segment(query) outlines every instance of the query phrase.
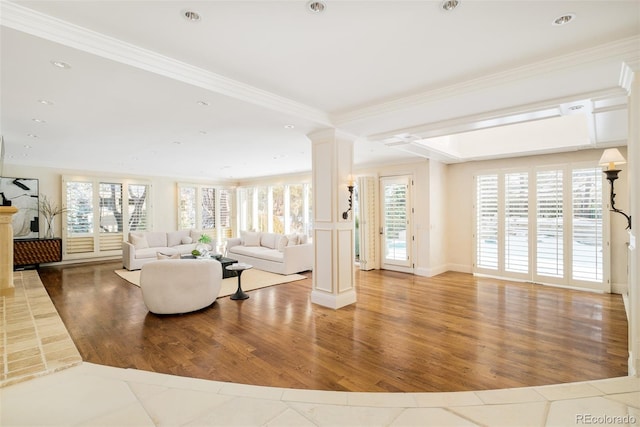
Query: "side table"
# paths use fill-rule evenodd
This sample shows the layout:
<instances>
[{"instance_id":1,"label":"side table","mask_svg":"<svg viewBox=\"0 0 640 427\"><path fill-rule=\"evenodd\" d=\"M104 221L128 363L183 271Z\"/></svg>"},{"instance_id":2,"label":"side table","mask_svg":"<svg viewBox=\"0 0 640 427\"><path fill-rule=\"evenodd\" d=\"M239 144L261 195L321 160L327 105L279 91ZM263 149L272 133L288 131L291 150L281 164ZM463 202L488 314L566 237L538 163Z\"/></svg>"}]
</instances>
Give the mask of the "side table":
<instances>
[{"instance_id":1,"label":"side table","mask_svg":"<svg viewBox=\"0 0 640 427\"><path fill-rule=\"evenodd\" d=\"M241 300L248 299L249 295L245 293L242 289L241 284L241 276L244 271L252 268L252 265L247 264L243 263L236 263L224 267L228 270L237 272L238 282L238 287L235 293L229 297L232 300Z\"/></svg>"}]
</instances>

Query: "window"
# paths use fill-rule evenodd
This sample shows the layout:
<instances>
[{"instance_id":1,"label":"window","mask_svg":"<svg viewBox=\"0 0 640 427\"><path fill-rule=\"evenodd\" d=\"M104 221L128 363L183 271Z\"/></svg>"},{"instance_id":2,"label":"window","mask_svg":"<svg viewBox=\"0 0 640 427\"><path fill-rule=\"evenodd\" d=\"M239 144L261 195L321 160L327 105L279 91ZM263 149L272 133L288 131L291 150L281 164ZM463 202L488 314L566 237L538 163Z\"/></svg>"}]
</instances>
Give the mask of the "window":
<instances>
[{"instance_id":1,"label":"window","mask_svg":"<svg viewBox=\"0 0 640 427\"><path fill-rule=\"evenodd\" d=\"M69 177L63 176L63 189L68 210L63 218L64 224L64 259L84 258L94 256L107 256L117 254L121 249L123 239L129 231L142 230L147 230L149 225L149 199L150 185L145 183L133 183L126 180L104 180L97 178ZM123 208L128 205L128 209Z\"/></svg>"},{"instance_id":2,"label":"window","mask_svg":"<svg viewBox=\"0 0 640 427\"><path fill-rule=\"evenodd\" d=\"M180 183L178 186L178 225L179 229L195 229L204 231L213 238L221 242L223 238L232 235L232 223L231 219L233 214L231 192L227 189L205 185Z\"/></svg>"},{"instance_id":3,"label":"window","mask_svg":"<svg viewBox=\"0 0 640 427\"><path fill-rule=\"evenodd\" d=\"M148 217L149 213L147 209L147 202L149 189L149 185L130 184L128 187L128 197L129 213L128 231L145 231L150 229L148 225Z\"/></svg>"},{"instance_id":4,"label":"window","mask_svg":"<svg viewBox=\"0 0 640 427\"><path fill-rule=\"evenodd\" d=\"M546 283L594 288L600 290L605 290L604 264L606 259L604 248L603 223L602 174L600 168L567 166L562 167L546 168L476 175L475 226L475 259L474 272ZM536 207L530 209L530 202Z\"/></svg>"},{"instance_id":5,"label":"window","mask_svg":"<svg viewBox=\"0 0 640 427\"><path fill-rule=\"evenodd\" d=\"M271 232L283 234L285 229L285 186L276 186L272 188L272 206L273 218L271 224Z\"/></svg>"},{"instance_id":6,"label":"window","mask_svg":"<svg viewBox=\"0 0 640 427\"><path fill-rule=\"evenodd\" d=\"M238 196L239 216L238 220L240 230L252 230L268 232L285 233L297 232L309 235L312 228L311 219L311 205L310 184L292 184L290 185L264 186L241 188L237 191Z\"/></svg>"},{"instance_id":7,"label":"window","mask_svg":"<svg viewBox=\"0 0 640 427\"><path fill-rule=\"evenodd\" d=\"M67 182L65 191L66 195L66 205L68 209L67 216L67 235L74 236L91 233L93 232L93 182Z\"/></svg>"},{"instance_id":8,"label":"window","mask_svg":"<svg viewBox=\"0 0 640 427\"><path fill-rule=\"evenodd\" d=\"M99 183L100 203L99 210L100 232L103 233L121 233L123 230L122 225L123 211L122 206L123 196L121 183Z\"/></svg>"},{"instance_id":9,"label":"window","mask_svg":"<svg viewBox=\"0 0 640 427\"><path fill-rule=\"evenodd\" d=\"M178 191L179 193L179 215L178 219L179 225L179 229L196 229L196 207L197 203L196 192L196 187L184 187L180 186Z\"/></svg>"},{"instance_id":10,"label":"window","mask_svg":"<svg viewBox=\"0 0 640 427\"><path fill-rule=\"evenodd\" d=\"M216 223L215 219L216 213L216 189L209 187L201 187L201 224L198 228L205 230L212 230L216 228Z\"/></svg>"},{"instance_id":11,"label":"window","mask_svg":"<svg viewBox=\"0 0 640 427\"><path fill-rule=\"evenodd\" d=\"M230 190L224 189L220 189L219 192L220 198L219 207L219 226L222 236L227 238L232 237L232 217L233 213L232 208L232 194Z\"/></svg>"}]
</instances>

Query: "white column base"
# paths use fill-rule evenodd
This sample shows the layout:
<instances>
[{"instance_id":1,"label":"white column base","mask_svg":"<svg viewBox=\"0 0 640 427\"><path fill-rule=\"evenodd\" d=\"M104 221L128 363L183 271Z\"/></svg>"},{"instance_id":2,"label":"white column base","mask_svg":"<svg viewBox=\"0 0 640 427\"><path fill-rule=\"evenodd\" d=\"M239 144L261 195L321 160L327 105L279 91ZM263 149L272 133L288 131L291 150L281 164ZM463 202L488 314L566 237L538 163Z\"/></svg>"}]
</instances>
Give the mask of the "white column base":
<instances>
[{"instance_id":1,"label":"white column base","mask_svg":"<svg viewBox=\"0 0 640 427\"><path fill-rule=\"evenodd\" d=\"M334 309L338 309L354 303L356 302L357 298L356 293L354 289L338 294L333 294L320 291L314 289L311 294L311 302L328 308Z\"/></svg>"}]
</instances>

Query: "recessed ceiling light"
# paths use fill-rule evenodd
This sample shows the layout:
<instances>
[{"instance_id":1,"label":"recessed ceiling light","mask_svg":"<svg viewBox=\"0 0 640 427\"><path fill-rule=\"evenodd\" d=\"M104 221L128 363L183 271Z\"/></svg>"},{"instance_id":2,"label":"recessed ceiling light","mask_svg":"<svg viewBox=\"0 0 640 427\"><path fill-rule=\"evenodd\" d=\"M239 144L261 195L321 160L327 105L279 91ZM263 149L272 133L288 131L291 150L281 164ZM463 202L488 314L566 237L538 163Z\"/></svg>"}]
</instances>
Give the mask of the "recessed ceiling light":
<instances>
[{"instance_id":1,"label":"recessed ceiling light","mask_svg":"<svg viewBox=\"0 0 640 427\"><path fill-rule=\"evenodd\" d=\"M180 141L173 141L173 144L180 145L183 143Z\"/></svg>"},{"instance_id":2,"label":"recessed ceiling light","mask_svg":"<svg viewBox=\"0 0 640 427\"><path fill-rule=\"evenodd\" d=\"M585 106L581 105L575 105L568 108L568 109L572 111L576 111L581 109Z\"/></svg>"},{"instance_id":3,"label":"recessed ceiling light","mask_svg":"<svg viewBox=\"0 0 640 427\"><path fill-rule=\"evenodd\" d=\"M30 133L26 135L29 137L32 138L38 138L38 135Z\"/></svg>"},{"instance_id":4,"label":"recessed ceiling light","mask_svg":"<svg viewBox=\"0 0 640 427\"><path fill-rule=\"evenodd\" d=\"M58 68L65 69L69 69L72 67L67 63L61 61L53 60L52 59L51 64Z\"/></svg>"},{"instance_id":5,"label":"recessed ceiling light","mask_svg":"<svg viewBox=\"0 0 640 427\"><path fill-rule=\"evenodd\" d=\"M209 103L205 101L199 100L201 101L197 101L197 104L201 106L209 106Z\"/></svg>"},{"instance_id":6,"label":"recessed ceiling light","mask_svg":"<svg viewBox=\"0 0 640 427\"><path fill-rule=\"evenodd\" d=\"M27 149L31 149L33 147L31 146L27 144L26 143L23 147Z\"/></svg>"},{"instance_id":7,"label":"recessed ceiling light","mask_svg":"<svg viewBox=\"0 0 640 427\"><path fill-rule=\"evenodd\" d=\"M183 12L183 17L189 21L192 22L199 22L201 18L199 14L197 12L189 10L187 10Z\"/></svg>"},{"instance_id":8,"label":"recessed ceiling light","mask_svg":"<svg viewBox=\"0 0 640 427\"><path fill-rule=\"evenodd\" d=\"M326 4L324 1L320 0L312 0L307 3L307 10L315 14L319 14L323 12L326 8Z\"/></svg>"},{"instance_id":9,"label":"recessed ceiling light","mask_svg":"<svg viewBox=\"0 0 640 427\"><path fill-rule=\"evenodd\" d=\"M444 0L441 4L441 8L446 11L451 11L455 9L459 5L459 1L457 0Z\"/></svg>"},{"instance_id":10,"label":"recessed ceiling light","mask_svg":"<svg viewBox=\"0 0 640 427\"><path fill-rule=\"evenodd\" d=\"M38 118L34 118L31 120L37 123L42 123L40 124L46 123L46 121Z\"/></svg>"},{"instance_id":11,"label":"recessed ceiling light","mask_svg":"<svg viewBox=\"0 0 640 427\"><path fill-rule=\"evenodd\" d=\"M283 127L286 129L294 129L295 127L295 126L291 124L288 124Z\"/></svg>"},{"instance_id":12,"label":"recessed ceiling light","mask_svg":"<svg viewBox=\"0 0 640 427\"><path fill-rule=\"evenodd\" d=\"M208 134L207 133L206 131L202 130L201 131L200 129L199 134L204 135Z\"/></svg>"},{"instance_id":13,"label":"recessed ceiling light","mask_svg":"<svg viewBox=\"0 0 640 427\"><path fill-rule=\"evenodd\" d=\"M575 14L566 14L555 19L552 23L552 25L557 26L561 26L566 24L573 20L575 18Z\"/></svg>"},{"instance_id":14,"label":"recessed ceiling light","mask_svg":"<svg viewBox=\"0 0 640 427\"><path fill-rule=\"evenodd\" d=\"M55 104L51 101L42 99L38 99L37 102L43 105L53 105Z\"/></svg>"}]
</instances>

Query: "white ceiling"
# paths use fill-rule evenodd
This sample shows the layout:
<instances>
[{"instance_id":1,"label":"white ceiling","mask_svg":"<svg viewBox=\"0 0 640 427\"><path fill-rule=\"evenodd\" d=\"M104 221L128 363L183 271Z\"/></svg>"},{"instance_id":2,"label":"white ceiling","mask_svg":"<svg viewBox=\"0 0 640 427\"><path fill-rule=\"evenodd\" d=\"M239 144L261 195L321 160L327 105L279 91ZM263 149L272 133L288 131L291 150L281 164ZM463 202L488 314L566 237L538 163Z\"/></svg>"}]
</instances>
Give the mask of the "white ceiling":
<instances>
[{"instance_id":1,"label":"white ceiling","mask_svg":"<svg viewBox=\"0 0 640 427\"><path fill-rule=\"evenodd\" d=\"M453 162L539 152L562 151L624 144L626 140L626 99L630 72L640 66L640 1L499 1L463 0L455 11L445 12L438 1L352 1L326 0L326 12L317 16L305 10L306 1L1 1L1 131L6 143L5 163L105 172L224 180L309 171L312 163L308 133L332 126L357 137L354 162L359 166L424 157ZM525 127L505 125L544 119L554 120L549 126ZM576 19L564 26L552 26L552 20L570 12ZM186 10L196 10L203 18L195 24L181 16ZM54 60L67 62L71 69L58 69L50 63ZM40 105L39 99L51 100L54 105ZM572 138L552 138L568 131ZM490 134L472 131L494 127Z\"/></svg>"}]
</instances>

